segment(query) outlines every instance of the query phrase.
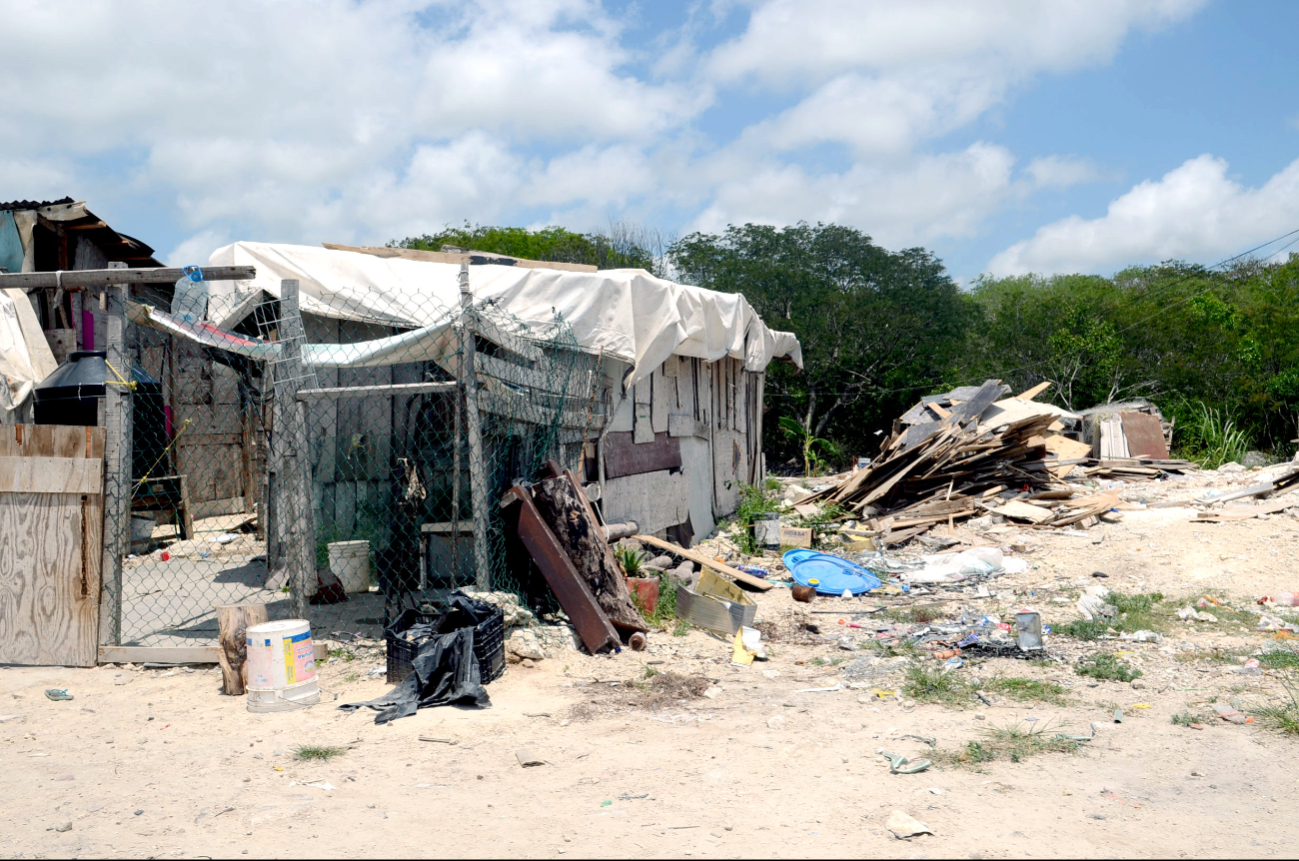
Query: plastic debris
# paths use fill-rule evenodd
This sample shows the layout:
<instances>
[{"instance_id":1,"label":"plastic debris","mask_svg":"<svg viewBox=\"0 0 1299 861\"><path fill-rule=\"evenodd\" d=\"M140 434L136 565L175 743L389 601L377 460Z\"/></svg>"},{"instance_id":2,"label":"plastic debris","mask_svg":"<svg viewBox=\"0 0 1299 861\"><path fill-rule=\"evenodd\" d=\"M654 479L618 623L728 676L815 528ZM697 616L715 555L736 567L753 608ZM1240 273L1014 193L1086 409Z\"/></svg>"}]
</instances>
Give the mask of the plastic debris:
<instances>
[{"instance_id":1,"label":"plastic debris","mask_svg":"<svg viewBox=\"0 0 1299 861\"><path fill-rule=\"evenodd\" d=\"M932 766L932 761L925 759L920 759L913 761L902 755L891 753L880 749L876 752L890 761L890 774L913 774L923 772Z\"/></svg>"},{"instance_id":2,"label":"plastic debris","mask_svg":"<svg viewBox=\"0 0 1299 861\"><path fill-rule=\"evenodd\" d=\"M932 829L900 810L894 810L887 819L885 827L896 839L905 839L924 834L933 835Z\"/></svg>"},{"instance_id":3,"label":"plastic debris","mask_svg":"<svg viewBox=\"0 0 1299 861\"><path fill-rule=\"evenodd\" d=\"M66 689L47 689L44 693L47 698L53 701L70 701L74 699L74 696L68 693Z\"/></svg>"}]
</instances>

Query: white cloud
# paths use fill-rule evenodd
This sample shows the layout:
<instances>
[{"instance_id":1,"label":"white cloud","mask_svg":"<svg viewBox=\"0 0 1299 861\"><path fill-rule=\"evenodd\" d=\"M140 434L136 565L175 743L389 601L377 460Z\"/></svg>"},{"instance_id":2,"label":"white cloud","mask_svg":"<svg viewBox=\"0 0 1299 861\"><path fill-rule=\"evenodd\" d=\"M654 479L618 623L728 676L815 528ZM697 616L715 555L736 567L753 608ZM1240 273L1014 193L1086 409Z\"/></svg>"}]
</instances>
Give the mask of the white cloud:
<instances>
[{"instance_id":1,"label":"white cloud","mask_svg":"<svg viewBox=\"0 0 1299 861\"><path fill-rule=\"evenodd\" d=\"M546 213L592 226L632 213L666 212L699 226L748 221L839 220L896 244L972 236L994 208L1017 196L1094 179L1094 169L1083 160L1054 155L1033 161L1016 180L1014 153L992 142L946 151L932 143L988 112L1031 77L1107 61L1131 31L1158 27L1191 13L1201 0L1121 0L865 2L753 2L744 32L712 51L700 47L737 5L726 0L692 6L679 25L648 39L598 0L292 0L211 4L86 0L72 16L58 6L3 1L6 50L0 53L0 74L10 81L0 133L0 184L6 197L75 195L109 214L125 196L171 205L157 220L175 235L141 239L178 246L173 254L195 255L201 242L245 238L275 241L381 242L465 221L516 221ZM745 130L703 131L706 109L744 89L759 113ZM811 168L801 154L817 146L843 157L840 167ZM762 99L788 106L762 117Z\"/></svg>"},{"instance_id":2,"label":"white cloud","mask_svg":"<svg viewBox=\"0 0 1299 861\"><path fill-rule=\"evenodd\" d=\"M901 4L890 0L773 0L755 9L745 33L713 53L709 66L713 76L722 81L758 80L772 87L821 82L853 69L867 68L888 72L909 69L933 70L955 79L974 69L1004 75L1041 71L1064 71L1109 60L1130 29L1158 27L1184 17L1203 5L1204 0L1067 0L1044 3L1021 0L985 0L976 4L958 0L917 0Z\"/></svg>"},{"instance_id":3,"label":"white cloud","mask_svg":"<svg viewBox=\"0 0 1299 861\"><path fill-rule=\"evenodd\" d=\"M993 258L988 269L996 275L1107 271L1135 262L1154 262L1175 258L1209 263L1299 226L1299 159L1256 188L1247 187L1229 177L1227 161L1206 154L1189 160L1157 181L1144 181L1111 203L1105 216L1088 220L1075 215L1040 228L1032 238L1014 244Z\"/></svg>"},{"instance_id":4,"label":"white cloud","mask_svg":"<svg viewBox=\"0 0 1299 861\"><path fill-rule=\"evenodd\" d=\"M1031 178L1035 186L1041 188L1062 188L1093 181L1101 177L1101 173L1095 164L1089 159L1077 156L1053 155L1034 159L1026 166L1025 171Z\"/></svg>"},{"instance_id":5,"label":"white cloud","mask_svg":"<svg viewBox=\"0 0 1299 861\"><path fill-rule=\"evenodd\" d=\"M894 247L926 242L938 237L970 236L995 204L1010 191L1013 156L1003 147L980 143L959 152L918 158L904 169L857 164L843 173L814 176L797 166L771 163L735 178L719 187L715 202L699 216L693 229L715 231L731 223L753 222L783 224L799 219L860 225L879 242Z\"/></svg>"},{"instance_id":6,"label":"white cloud","mask_svg":"<svg viewBox=\"0 0 1299 861\"><path fill-rule=\"evenodd\" d=\"M193 265L206 265L211 252L215 249L227 244L231 241L228 235L221 231L208 229L201 231L185 239L162 259L166 265L175 267Z\"/></svg>"}]
</instances>

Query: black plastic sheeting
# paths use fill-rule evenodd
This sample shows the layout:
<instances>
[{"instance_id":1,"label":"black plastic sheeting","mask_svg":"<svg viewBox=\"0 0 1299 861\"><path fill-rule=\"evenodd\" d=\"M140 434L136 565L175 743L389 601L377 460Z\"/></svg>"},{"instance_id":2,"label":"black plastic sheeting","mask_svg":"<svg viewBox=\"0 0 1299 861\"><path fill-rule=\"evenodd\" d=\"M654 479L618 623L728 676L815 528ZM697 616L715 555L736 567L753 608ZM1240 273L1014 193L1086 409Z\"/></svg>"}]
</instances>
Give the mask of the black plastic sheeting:
<instances>
[{"instance_id":1,"label":"black plastic sheeting","mask_svg":"<svg viewBox=\"0 0 1299 861\"><path fill-rule=\"evenodd\" d=\"M474 625L482 611L474 602L453 594L451 601L453 614L461 614L467 625L445 633L434 632L433 625L414 625L408 633L416 638L429 637L420 646L412 664L412 673L385 695L367 702L339 705L340 709L352 712L365 706L379 711L374 723L381 724L412 715L420 708L448 705L490 707L490 699L481 681L480 665L474 651ZM445 620L441 627L447 627Z\"/></svg>"}]
</instances>

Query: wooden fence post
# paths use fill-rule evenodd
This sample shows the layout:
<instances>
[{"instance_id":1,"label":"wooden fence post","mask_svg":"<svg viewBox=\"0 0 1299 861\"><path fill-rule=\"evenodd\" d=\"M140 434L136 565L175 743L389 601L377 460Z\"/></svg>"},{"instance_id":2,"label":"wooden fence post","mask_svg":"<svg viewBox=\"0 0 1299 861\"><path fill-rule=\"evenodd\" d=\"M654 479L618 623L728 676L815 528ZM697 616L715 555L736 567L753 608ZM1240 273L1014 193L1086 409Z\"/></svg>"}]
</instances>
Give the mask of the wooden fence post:
<instances>
[{"instance_id":1,"label":"wooden fence post","mask_svg":"<svg viewBox=\"0 0 1299 861\"><path fill-rule=\"evenodd\" d=\"M308 385L306 369L302 357L305 334L299 306L299 281L285 279L281 285L280 308L280 355L273 362L275 409L275 430L274 445L278 472L272 484L272 492L276 494L274 516L279 525L274 531L285 536L284 559L297 618L308 619L308 600L316 584L316 538L312 505L311 475L305 406L297 401L297 392Z\"/></svg>"},{"instance_id":2,"label":"wooden fence post","mask_svg":"<svg viewBox=\"0 0 1299 861\"><path fill-rule=\"evenodd\" d=\"M489 510L487 497L484 456L474 358L475 352L474 335L468 324L472 312L472 296L469 286L468 264L462 262L459 275L461 317L460 326L460 344L461 350L460 381L464 388L465 412L465 426L467 431L471 500L473 523L476 586L479 591L490 591L491 584L489 550L487 543Z\"/></svg>"},{"instance_id":3,"label":"wooden fence post","mask_svg":"<svg viewBox=\"0 0 1299 861\"><path fill-rule=\"evenodd\" d=\"M106 428L104 450L104 492L100 605L98 641L100 645L120 646L122 634L122 605L123 599L122 558L127 546L132 488L132 400L127 386L118 384L118 373L129 383L131 376L131 367L124 348L124 295L129 287L105 287L108 316L106 320L106 351L109 364L100 424Z\"/></svg>"}]
</instances>

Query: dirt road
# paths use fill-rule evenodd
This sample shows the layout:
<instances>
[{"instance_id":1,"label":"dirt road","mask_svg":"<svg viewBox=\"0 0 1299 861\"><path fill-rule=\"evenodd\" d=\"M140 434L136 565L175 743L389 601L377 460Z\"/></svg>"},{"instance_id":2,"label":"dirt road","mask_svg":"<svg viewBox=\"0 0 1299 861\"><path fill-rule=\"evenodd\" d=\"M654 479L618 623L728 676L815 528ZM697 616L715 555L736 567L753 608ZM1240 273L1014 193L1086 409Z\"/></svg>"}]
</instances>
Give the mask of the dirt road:
<instances>
[{"instance_id":1,"label":"dirt road","mask_svg":"<svg viewBox=\"0 0 1299 861\"><path fill-rule=\"evenodd\" d=\"M526 669L517 665L491 687L491 710L432 709L382 727L365 711L349 716L333 706L376 697L388 686L363 674L382 658L363 649L320 668L325 701L309 710L275 715L249 715L242 699L222 696L216 670L0 668L0 789L6 807L0 849L4 857L64 856L468 856L929 857L1292 856L1293 798L1299 775L1298 743L1258 723L1238 725L1217 719L1209 704L1229 700L1247 709L1280 693L1279 671L1241 672L1248 654L1291 646L1225 612L1216 623L1184 622L1170 614L1180 602L1210 592L1227 606L1242 606L1264 591L1298 587L1299 522L1288 516L1209 526L1193 523L1189 508L1125 512L1122 522L1098 526L1086 538L1009 530L997 533L999 544L1022 547L1030 571L993 581L991 599L949 594L944 612L1002 612L1032 601L1055 624L1078 617L1072 602L1100 570L1111 589L1130 594L1162 591L1162 642L1049 640L1062 662L1039 664L1007 659L971 660L957 673L963 684L979 678L991 706L962 689L940 704L906 693L906 666L939 663L924 655L897 661L882 655L865 687L799 693L850 681L847 667L868 651L841 648L835 613L800 616L783 589L759 596L759 614L786 632L810 623L822 630L772 641L769 661L732 667L729 646L695 630L681 638L658 634L650 651L599 659L565 651ZM979 764L959 761L959 754L999 730L1086 733L1095 724L1095 737L1072 753L1048 752ZM1145 672L1135 685L1076 675L1072 661L1092 652L1130 652L1122 659ZM879 749L939 761L920 775L891 775ZM895 809L922 821L933 833L900 841L884 827ZM707 694L677 696L654 680L703 676ZM1059 685L1060 695L1018 700L1009 692L1031 681ZM327 761L300 762L292 751L301 744L345 749ZM1134 491L1152 496L1196 493L1193 482ZM864 602L813 603L815 610L852 611ZM67 688L74 701L50 702L46 688ZM546 763L524 769L515 754L523 749ZM1203 729L1174 724L1176 714L1193 717ZM873 695L872 690L903 690L902 699Z\"/></svg>"}]
</instances>

